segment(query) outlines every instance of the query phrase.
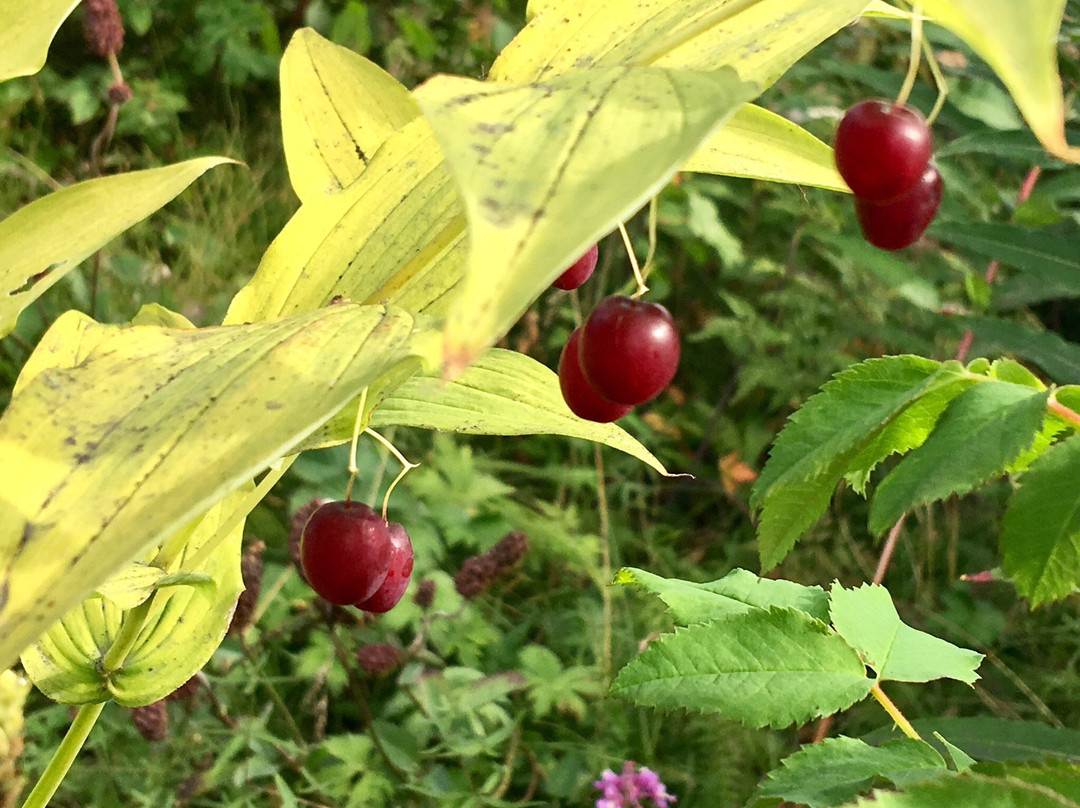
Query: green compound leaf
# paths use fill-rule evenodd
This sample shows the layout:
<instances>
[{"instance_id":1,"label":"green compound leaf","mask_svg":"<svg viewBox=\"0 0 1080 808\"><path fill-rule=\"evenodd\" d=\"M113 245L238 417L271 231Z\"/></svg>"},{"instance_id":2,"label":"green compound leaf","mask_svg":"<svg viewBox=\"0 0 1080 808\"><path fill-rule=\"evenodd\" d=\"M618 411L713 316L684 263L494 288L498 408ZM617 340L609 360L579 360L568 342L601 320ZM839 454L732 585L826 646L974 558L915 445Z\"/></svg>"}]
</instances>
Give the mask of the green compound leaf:
<instances>
[{"instance_id":1,"label":"green compound leaf","mask_svg":"<svg viewBox=\"0 0 1080 808\"><path fill-rule=\"evenodd\" d=\"M1033 443L1045 420L1048 392L1006 382L980 384L963 392L953 399L924 443L904 458L879 486L873 498L869 520L870 531L876 534L888 530L902 515L917 505L943 499L953 494L964 494L989 479L999 475Z\"/></svg>"},{"instance_id":2,"label":"green compound leaf","mask_svg":"<svg viewBox=\"0 0 1080 808\"><path fill-rule=\"evenodd\" d=\"M758 788L747 807L754 808L775 805L775 799L816 808L828 808L842 804L871 789L877 778L885 778L895 785L901 786L949 774L945 761L935 749L925 742L908 739L889 742L878 748L849 737L827 738L821 743L806 746L783 761L781 767L773 770Z\"/></svg>"},{"instance_id":3,"label":"green compound leaf","mask_svg":"<svg viewBox=\"0 0 1080 808\"><path fill-rule=\"evenodd\" d=\"M469 225L469 256L465 278L449 313L446 331L447 374L451 379L503 335L539 294L589 246L635 212L671 178L684 161L757 91L729 69L711 72L619 67L575 71L542 83L513 85L442 76L433 78L415 91L415 96L435 132L449 168L460 189Z\"/></svg>"},{"instance_id":4,"label":"green compound leaf","mask_svg":"<svg viewBox=\"0 0 1080 808\"><path fill-rule=\"evenodd\" d=\"M878 791L851 804L852 808L1080 808L1080 804L1065 797L1047 786L1024 782L1013 778L1001 778L967 772L956 776L915 785L903 793L894 793Z\"/></svg>"},{"instance_id":5,"label":"green compound leaf","mask_svg":"<svg viewBox=\"0 0 1080 808\"><path fill-rule=\"evenodd\" d=\"M926 682L941 678L951 678L971 684L979 678L976 670L984 656L976 652L959 648L945 641L911 627L902 622L885 587L867 584L855 589L846 589L835 583L830 592L831 615L832 623L838 634L857 650L866 664L875 670L880 681Z\"/></svg>"},{"instance_id":6,"label":"green compound leaf","mask_svg":"<svg viewBox=\"0 0 1080 808\"><path fill-rule=\"evenodd\" d=\"M285 51L280 68L282 130L286 160L293 189L304 203L346 188L359 176L380 145L392 134L421 113L406 88L384 70L365 58L322 37L311 28L296 31Z\"/></svg>"},{"instance_id":7,"label":"green compound leaf","mask_svg":"<svg viewBox=\"0 0 1080 808\"><path fill-rule=\"evenodd\" d=\"M221 157L204 157L169 166L88 180L68 187L28 204L0 222L0 338L11 332L21 311L85 259L117 235L143 219L173 199L204 172L215 166L236 161Z\"/></svg>"},{"instance_id":8,"label":"green compound leaf","mask_svg":"<svg viewBox=\"0 0 1080 808\"><path fill-rule=\"evenodd\" d=\"M158 700L177 689L205 665L225 636L237 598L244 587L239 566L245 514L254 504L249 498L250 484L216 504L194 527L175 562L168 567L169 578L199 574L205 583L159 589L145 619L144 626L122 668L105 677L99 665L116 638L126 613L111 600L90 598L67 614L20 657L24 668L39 689L52 700L69 704L94 703L112 699L125 706L141 706Z\"/></svg>"},{"instance_id":9,"label":"green compound leaf","mask_svg":"<svg viewBox=\"0 0 1080 808\"><path fill-rule=\"evenodd\" d=\"M469 434L499 435L552 434L578 438L604 444L633 456L666 476L667 471L656 457L620 427L583 420L570 411L562 397L557 375L539 362L515 351L492 349L484 354L457 379L449 382L427 376L415 375L396 388L373 412L370 421L371 427L405 426ZM351 418L348 425L351 434Z\"/></svg>"},{"instance_id":10,"label":"green compound leaf","mask_svg":"<svg viewBox=\"0 0 1080 808\"><path fill-rule=\"evenodd\" d=\"M711 140L691 156L682 167L683 171L742 177L818 187L844 192L850 192L835 166L832 148L796 124L777 114L758 106L748 104L740 109Z\"/></svg>"},{"instance_id":11,"label":"green compound leaf","mask_svg":"<svg viewBox=\"0 0 1080 808\"><path fill-rule=\"evenodd\" d=\"M0 0L0 20L4 21L0 29L0 82L19 76L31 75L39 71L45 63L49 47L59 27L78 4L78 0L41 0L31 3L20 0Z\"/></svg>"},{"instance_id":12,"label":"green compound leaf","mask_svg":"<svg viewBox=\"0 0 1080 808\"><path fill-rule=\"evenodd\" d=\"M0 630L0 668L8 666L20 652L126 563L182 528L279 459L380 376L414 359L431 332L417 331L414 319L401 310L344 304L296 317L249 325L199 329L101 326L76 313L62 316L45 335L23 371L9 407L0 418Z\"/></svg>"},{"instance_id":13,"label":"green compound leaf","mask_svg":"<svg viewBox=\"0 0 1080 808\"><path fill-rule=\"evenodd\" d=\"M966 379L959 363L939 363L911 355L868 360L840 372L793 415L776 441L751 495L751 506L761 510L758 538L763 569L770 569L780 562L803 532L814 524L827 507L834 488L847 473L867 474L879 462L893 452L905 452L925 439L944 404L974 380Z\"/></svg>"},{"instance_id":14,"label":"green compound leaf","mask_svg":"<svg viewBox=\"0 0 1080 808\"><path fill-rule=\"evenodd\" d=\"M714 712L752 727L782 727L845 709L868 694L873 683L857 653L825 624L796 609L753 610L682 628L660 638L621 670L611 687L612 694L644 706Z\"/></svg>"},{"instance_id":15,"label":"green compound leaf","mask_svg":"<svg viewBox=\"0 0 1080 808\"><path fill-rule=\"evenodd\" d=\"M620 585L638 585L661 598L675 621L683 625L704 622L729 614L745 613L755 609L767 609L771 607L788 607L802 611L823 622L828 622L829 616L828 594L818 586L804 586L790 581L761 578L746 570L736 569L721 579L707 583L694 583L677 579L669 579L635 568L622 568L616 575L613 583Z\"/></svg>"},{"instance_id":16,"label":"green compound leaf","mask_svg":"<svg viewBox=\"0 0 1080 808\"><path fill-rule=\"evenodd\" d=\"M1004 517L1000 545L1004 571L1020 592L1036 606L1063 598L1080 588L1080 485L1080 436L1073 436L1049 449L1029 467L1020 479L1020 487L1012 494Z\"/></svg>"},{"instance_id":17,"label":"green compound leaf","mask_svg":"<svg viewBox=\"0 0 1080 808\"><path fill-rule=\"evenodd\" d=\"M917 719L911 723L925 739L936 733L947 738L977 760L984 761L1041 761L1058 759L1080 764L1080 731L1056 728L1033 721L1017 721L989 717L947 718ZM866 737L867 742L876 743L899 734L893 726L886 731L877 731Z\"/></svg>"}]
</instances>

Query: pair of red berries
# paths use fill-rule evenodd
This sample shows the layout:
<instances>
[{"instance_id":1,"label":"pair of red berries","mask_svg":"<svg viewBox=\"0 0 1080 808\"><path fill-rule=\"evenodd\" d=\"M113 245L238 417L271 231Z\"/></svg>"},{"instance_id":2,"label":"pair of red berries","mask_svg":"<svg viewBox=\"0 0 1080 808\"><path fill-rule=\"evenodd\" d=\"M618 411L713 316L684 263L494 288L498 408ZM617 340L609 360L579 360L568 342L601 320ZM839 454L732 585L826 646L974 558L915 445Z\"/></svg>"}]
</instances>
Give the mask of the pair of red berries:
<instances>
[{"instance_id":1,"label":"pair of red berries","mask_svg":"<svg viewBox=\"0 0 1080 808\"><path fill-rule=\"evenodd\" d=\"M886 100L867 100L852 107L845 113L836 133L834 151L837 168L855 196L856 213L864 236L873 245L886 250L899 250L917 241L934 219L942 199L943 185L939 172L931 162L932 150L931 135L926 121L918 111L908 106L899 106Z\"/></svg>"},{"instance_id":2,"label":"pair of red berries","mask_svg":"<svg viewBox=\"0 0 1080 808\"><path fill-rule=\"evenodd\" d=\"M333 501L318 507L305 525L301 539L300 556L304 575L311 586L322 598L336 605L352 605L369 612L384 614L399 602L407 589L413 569L414 557L410 538L400 524L389 522L367 505L350 501Z\"/></svg>"},{"instance_id":3,"label":"pair of red berries","mask_svg":"<svg viewBox=\"0 0 1080 808\"><path fill-rule=\"evenodd\" d=\"M636 405L652 399L665 389L675 375L680 357L680 341L677 329L668 310L657 303L648 303L622 296L612 296L600 302L582 326L574 330L560 356L558 371L563 398L571 410L581 418L602 423L612 422L625 415Z\"/></svg>"}]
</instances>

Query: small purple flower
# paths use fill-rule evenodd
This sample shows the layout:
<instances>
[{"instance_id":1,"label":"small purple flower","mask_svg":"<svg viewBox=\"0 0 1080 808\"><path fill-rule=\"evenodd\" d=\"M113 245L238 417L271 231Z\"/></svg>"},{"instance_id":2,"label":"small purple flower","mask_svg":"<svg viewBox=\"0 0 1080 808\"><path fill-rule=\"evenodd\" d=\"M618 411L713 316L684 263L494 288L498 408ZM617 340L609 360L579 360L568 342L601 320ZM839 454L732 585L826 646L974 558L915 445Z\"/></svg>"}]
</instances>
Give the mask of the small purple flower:
<instances>
[{"instance_id":1,"label":"small purple flower","mask_svg":"<svg viewBox=\"0 0 1080 808\"><path fill-rule=\"evenodd\" d=\"M658 808L667 808L672 803L676 801L676 797L667 792L666 787L655 772L645 767L638 770L634 761L625 761L621 774L617 775L609 768L603 771L600 779L594 782L593 786L602 792L602 796L595 804L595 808L644 808L642 801L649 800Z\"/></svg>"}]
</instances>

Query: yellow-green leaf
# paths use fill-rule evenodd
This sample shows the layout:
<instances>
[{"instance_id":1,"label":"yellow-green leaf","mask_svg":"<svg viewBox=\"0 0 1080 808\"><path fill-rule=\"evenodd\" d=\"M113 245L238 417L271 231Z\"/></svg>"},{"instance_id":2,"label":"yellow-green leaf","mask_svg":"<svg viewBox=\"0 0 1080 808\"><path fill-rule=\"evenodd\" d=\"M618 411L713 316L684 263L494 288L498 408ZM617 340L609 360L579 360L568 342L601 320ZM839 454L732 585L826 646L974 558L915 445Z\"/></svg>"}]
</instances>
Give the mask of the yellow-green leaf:
<instances>
[{"instance_id":1,"label":"yellow-green leaf","mask_svg":"<svg viewBox=\"0 0 1080 808\"><path fill-rule=\"evenodd\" d=\"M293 188L302 201L307 202L349 186L362 172L381 144L394 132L419 115L419 110L406 88L385 71L369 60L322 37L312 29L306 28L296 32L285 51L280 68L282 128L286 160Z\"/></svg>"},{"instance_id":2,"label":"yellow-green leaf","mask_svg":"<svg viewBox=\"0 0 1080 808\"><path fill-rule=\"evenodd\" d=\"M35 684L48 697L61 703L84 704L114 699L124 706L138 706L157 701L178 688L205 665L225 636L238 595L243 589L240 560L244 521L236 512L250 507L248 495L253 486L249 484L216 504L199 522L168 570L147 566L160 574L159 583L167 573L202 573L206 583L157 589L131 653L120 668L106 676L100 662L117 638L125 613L112 599L90 598L69 612L20 657L24 668Z\"/></svg>"},{"instance_id":3,"label":"yellow-green leaf","mask_svg":"<svg viewBox=\"0 0 1080 808\"><path fill-rule=\"evenodd\" d=\"M45 63L48 49L60 25L78 4L79 0L39 0L33 3L22 0L0 0L0 20L4 21L0 27L0 81L36 73Z\"/></svg>"},{"instance_id":4,"label":"yellow-green leaf","mask_svg":"<svg viewBox=\"0 0 1080 808\"><path fill-rule=\"evenodd\" d=\"M744 177L819 187L846 192L850 192L835 167L832 148L796 124L775 113L755 105L746 105L736 113L712 139L690 157L681 169L687 171Z\"/></svg>"},{"instance_id":5,"label":"yellow-green leaf","mask_svg":"<svg viewBox=\"0 0 1080 808\"><path fill-rule=\"evenodd\" d=\"M471 434L502 435L553 434L579 438L605 444L638 458L662 474L667 473L661 462L639 442L615 424L601 424L581 419L572 413L562 399L557 374L535 360L515 351L491 348L452 383L417 374L399 387L372 412L371 425L375 427L399 425Z\"/></svg>"},{"instance_id":6,"label":"yellow-green leaf","mask_svg":"<svg viewBox=\"0 0 1080 808\"><path fill-rule=\"evenodd\" d=\"M522 82L546 79L570 71L596 66L641 65L708 70L733 66L744 80L757 83L762 89L770 85L808 51L859 16L868 0L629 0L594 0L585 4L546 0L529 4L534 17L497 58L489 75L496 81Z\"/></svg>"},{"instance_id":7,"label":"yellow-green leaf","mask_svg":"<svg viewBox=\"0 0 1080 808\"><path fill-rule=\"evenodd\" d=\"M80 315L64 315L48 332L36 351L56 351L56 368L32 357L30 378L21 384L0 421L0 597L0 667L6 667L27 645L106 580L120 566L177 531L290 450L372 382L415 355L428 335L414 332L413 319L403 311L376 306L338 305L300 316L250 325L181 330L147 326L120 327L90 324ZM80 345L77 364L56 334L66 332Z\"/></svg>"},{"instance_id":8,"label":"yellow-green leaf","mask_svg":"<svg viewBox=\"0 0 1080 808\"><path fill-rule=\"evenodd\" d=\"M428 123L420 117L389 137L357 181L342 192L312 200L301 207L267 250L253 279L235 297L226 316L225 323L250 322L312 310L339 296L355 302L389 302L413 312L446 310L446 294L463 275L465 222L463 207Z\"/></svg>"},{"instance_id":9,"label":"yellow-green leaf","mask_svg":"<svg viewBox=\"0 0 1080 808\"><path fill-rule=\"evenodd\" d=\"M94 590L94 595L105 599L121 610L131 609L148 599L153 593L157 584L167 575L166 570L143 561L135 561L124 566L115 574Z\"/></svg>"},{"instance_id":10,"label":"yellow-green leaf","mask_svg":"<svg viewBox=\"0 0 1080 808\"><path fill-rule=\"evenodd\" d=\"M1010 92L1029 125L1048 151L1065 161L1080 162L1080 147L1071 146L1066 142L1064 100L1058 67L1057 40L1066 0L922 0L922 9L931 18L960 37L993 68Z\"/></svg>"},{"instance_id":11,"label":"yellow-green leaf","mask_svg":"<svg viewBox=\"0 0 1080 808\"><path fill-rule=\"evenodd\" d=\"M204 157L169 166L99 178L75 184L29 204L0 222L0 337L10 333L20 312L77 265L117 235L148 216L174 198L204 172L214 166L233 161L223 157Z\"/></svg>"},{"instance_id":12,"label":"yellow-green leaf","mask_svg":"<svg viewBox=\"0 0 1080 808\"><path fill-rule=\"evenodd\" d=\"M912 16L910 12L905 11L881 0L872 0L866 7L862 16L891 19L910 20Z\"/></svg>"},{"instance_id":13,"label":"yellow-green leaf","mask_svg":"<svg viewBox=\"0 0 1080 808\"><path fill-rule=\"evenodd\" d=\"M729 70L708 72L651 68L598 68L570 73L543 83L512 85L436 76L415 93L441 144L448 165L461 191L469 224L470 251L465 279L448 317L445 346L448 373L452 378L504 334L530 303L592 243L633 213L666 183L681 164L757 91Z\"/></svg>"}]
</instances>

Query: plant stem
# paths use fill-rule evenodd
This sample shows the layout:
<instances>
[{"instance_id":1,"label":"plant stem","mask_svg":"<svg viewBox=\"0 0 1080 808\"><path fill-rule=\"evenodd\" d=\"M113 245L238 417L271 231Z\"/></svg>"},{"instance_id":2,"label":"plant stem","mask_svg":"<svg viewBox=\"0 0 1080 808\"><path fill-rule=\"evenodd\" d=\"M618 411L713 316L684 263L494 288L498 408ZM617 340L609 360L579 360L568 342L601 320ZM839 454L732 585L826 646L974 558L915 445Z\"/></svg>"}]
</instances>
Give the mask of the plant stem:
<instances>
[{"instance_id":1,"label":"plant stem","mask_svg":"<svg viewBox=\"0 0 1080 808\"><path fill-rule=\"evenodd\" d=\"M631 240L624 223L620 223L618 227L626 248L637 286L637 291L631 296L636 299L644 295L648 290L635 254Z\"/></svg>"},{"instance_id":2,"label":"plant stem","mask_svg":"<svg viewBox=\"0 0 1080 808\"><path fill-rule=\"evenodd\" d=\"M610 538L610 525L606 493L605 472L600 444L596 443L594 447L594 457L597 474L597 492L601 539L601 573L602 579L601 592L603 604L603 658L602 663L603 679L606 685L611 682L612 658L612 633L613 613L610 586L612 576Z\"/></svg>"},{"instance_id":3,"label":"plant stem","mask_svg":"<svg viewBox=\"0 0 1080 808\"><path fill-rule=\"evenodd\" d=\"M154 602L153 596L124 614L119 632L102 660L101 665L106 678L121 668L132 650Z\"/></svg>"},{"instance_id":4,"label":"plant stem","mask_svg":"<svg viewBox=\"0 0 1080 808\"><path fill-rule=\"evenodd\" d=\"M908 70L894 105L900 107L905 105L914 86L920 62L923 37L921 9L917 3L913 9L911 31L911 50Z\"/></svg>"},{"instance_id":5,"label":"plant stem","mask_svg":"<svg viewBox=\"0 0 1080 808\"><path fill-rule=\"evenodd\" d=\"M910 738L916 740L922 740L918 733L911 724L896 706L881 689L880 684L876 684L871 688L871 693L890 716L905 735Z\"/></svg>"},{"instance_id":6,"label":"plant stem","mask_svg":"<svg viewBox=\"0 0 1080 808\"><path fill-rule=\"evenodd\" d=\"M98 717L105 706L105 702L81 706L63 740L33 789L24 802L22 808L45 808L59 787L86 740Z\"/></svg>"}]
</instances>

